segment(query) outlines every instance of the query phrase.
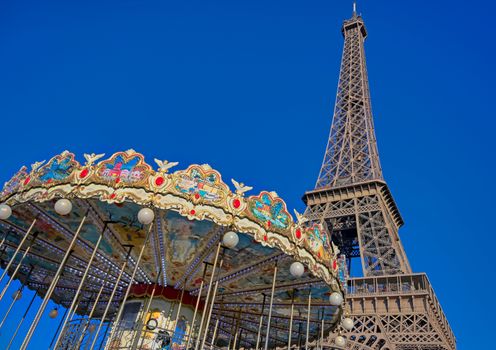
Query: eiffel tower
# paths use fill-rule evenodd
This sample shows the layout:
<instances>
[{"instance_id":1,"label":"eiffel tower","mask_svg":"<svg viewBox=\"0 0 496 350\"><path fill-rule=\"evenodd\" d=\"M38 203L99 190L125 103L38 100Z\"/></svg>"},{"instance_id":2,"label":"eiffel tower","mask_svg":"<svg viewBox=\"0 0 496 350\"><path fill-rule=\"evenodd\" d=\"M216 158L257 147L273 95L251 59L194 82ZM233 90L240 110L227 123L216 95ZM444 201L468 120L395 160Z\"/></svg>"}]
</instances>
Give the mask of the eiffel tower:
<instances>
[{"instance_id":1,"label":"eiffel tower","mask_svg":"<svg viewBox=\"0 0 496 350\"><path fill-rule=\"evenodd\" d=\"M341 333L347 337L346 349L403 350L456 350L456 340L427 277L425 273L413 273L410 266L398 233L399 229L403 224L403 220L382 173L376 141L371 106L364 48L367 31L362 18L357 12L355 3L352 18L345 21L342 27L344 43L334 115L328 143L320 173L314 190L305 193L303 199L307 207L304 215L310 221L326 223L334 243L346 257L349 271L353 260L360 259L363 277L349 278L347 284L347 305L350 315L355 321L354 330L347 332L342 328ZM333 334L327 341L329 347L333 347Z\"/></svg>"}]
</instances>

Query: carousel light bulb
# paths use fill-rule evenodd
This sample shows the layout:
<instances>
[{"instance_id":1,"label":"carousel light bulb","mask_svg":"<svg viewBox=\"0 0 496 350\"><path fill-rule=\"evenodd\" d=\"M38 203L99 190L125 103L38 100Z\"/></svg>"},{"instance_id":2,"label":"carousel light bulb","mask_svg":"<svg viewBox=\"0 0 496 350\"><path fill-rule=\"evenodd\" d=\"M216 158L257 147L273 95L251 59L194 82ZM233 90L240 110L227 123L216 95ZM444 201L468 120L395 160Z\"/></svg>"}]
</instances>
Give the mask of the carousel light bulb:
<instances>
[{"instance_id":1,"label":"carousel light bulb","mask_svg":"<svg viewBox=\"0 0 496 350\"><path fill-rule=\"evenodd\" d=\"M20 290L16 290L12 295L12 299L19 300L21 299L22 295L22 291Z\"/></svg>"},{"instance_id":2,"label":"carousel light bulb","mask_svg":"<svg viewBox=\"0 0 496 350\"><path fill-rule=\"evenodd\" d=\"M290 272L292 276L297 277L301 277L303 274L305 270L304 265L301 263L297 261L295 262L293 262L290 267Z\"/></svg>"},{"instance_id":3,"label":"carousel light bulb","mask_svg":"<svg viewBox=\"0 0 496 350\"><path fill-rule=\"evenodd\" d=\"M332 292L330 296L330 301L331 305L336 306L340 306L343 301L343 297L340 293L336 292Z\"/></svg>"},{"instance_id":4,"label":"carousel light bulb","mask_svg":"<svg viewBox=\"0 0 496 350\"><path fill-rule=\"evenodd\" d=\"M238 244L239 240L238 234L232 231L227 231L223 236L223 240L222 238L223 245L229 248L233 248Z\"/></svg>"},{"instance_id":5,"label":"carousel light bulb","mask_svg":"<svg viewBox=\"0 0 496 350\"><path fill-rule=\"evenodd\" d=\"M60 215L68 215L72 210L72 203L67 199L62 198L62 199L57 200L54 207L55 211Z\"/></svg>"},{"instance_id":6,"label":"carousel light bulb","mask_svg":"<svg viewBox=\"0 0 496 350\"><path fill-rule=\"evenodd\" d=\"M346 338L342 337L344 336L338 335L335 339L335 341L334 339L336 345L342 347L344 347L346 344Z\"/></svg>"},{"instance_id":7,"label":"carousel light bulb","mask_svg":"<svg viewBox=\"0 0 496 350\"><path fill-rule=\"evenodd\" d=\"M354 325L354 323L352 319L348 317L347 317L342 320L342 325L345 330L350 331L353 329Z\"/></svg>"},{"instance_id":8,"label":"carousel light bulb","mask_svg":"<svg viewBox=\"0 0 496 350\"><path fill-rule=\"evenodd\" d=\"M58 310L59 309L55 308L51 310L49 314L49 317L53 319L57 317L58 315Z\"/></svg>"},{"instance_id":9,"label":"carousel light bulb","mask_svg":"<svg viewBox=\"0 0 496 350\"><path fill-rule=\"evenodd\" d=\"M138 220L141 224L146 225L150 224L154 219L155 215L153 210L149 208L143 208L139 210L138 215Z\"/></svg>"},{"instance_id":10,"label":"carousel light bulb","mask_svg":"<svg viewBox=\"0 0 496 350\"><path fill-rule=\"evenodd\" d=\"M1 204L0 207L0 219L4 220L8 219L11 215L12 214L12 210L10 206L5 204Z\"/></svg>"}]
</instances>

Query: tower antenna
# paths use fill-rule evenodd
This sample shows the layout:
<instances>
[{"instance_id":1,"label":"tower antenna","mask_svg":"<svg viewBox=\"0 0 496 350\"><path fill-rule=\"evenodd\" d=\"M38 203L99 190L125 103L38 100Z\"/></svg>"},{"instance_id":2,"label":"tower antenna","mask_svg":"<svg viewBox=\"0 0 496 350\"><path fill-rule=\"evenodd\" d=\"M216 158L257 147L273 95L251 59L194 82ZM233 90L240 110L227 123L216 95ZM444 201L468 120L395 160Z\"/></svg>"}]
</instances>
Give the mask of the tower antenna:
<instances>
[{"instance_id":1,"label":"tower antenna","mask_svg":"<svg viewBox=\"0 0 496 350\"><path fill-rule=\"evenodd\" d=\"M353 1L353 14L356 15L356 1Z\"/></svg>"}]
</instances>

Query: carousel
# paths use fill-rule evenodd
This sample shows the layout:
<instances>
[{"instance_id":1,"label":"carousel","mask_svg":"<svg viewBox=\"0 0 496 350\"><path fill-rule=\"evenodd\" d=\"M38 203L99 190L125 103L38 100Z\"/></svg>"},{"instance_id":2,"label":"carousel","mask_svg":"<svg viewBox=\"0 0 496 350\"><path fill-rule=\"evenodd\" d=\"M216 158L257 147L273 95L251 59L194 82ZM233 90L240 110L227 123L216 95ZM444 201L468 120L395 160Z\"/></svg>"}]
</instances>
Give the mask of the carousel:
<instances>
[{"instance_id":1,"label":"carousel","mask_svg":"<svg viewBox=\"0 0 496 350\"><path fill-rule=\"evenodd\" d=\"M29 170L24 165L5 185L0 196L0 303L6 304L0 328L8 326L14 331L1 335L9 338L7 349L37 349L35 338L51 337L50 349L192 349L318 349L343 348L347 342L338 329L351 329L354 323L346 314L343 285L346 274L344 258L332 243L326 228L317 223L310 223L295 211L295 221L280 197L274 191L248 195L252 188L232 179L233 191L222 179L220 174L208 165L192 165L183 170L171 171L178 163L155 159L156 167L146 163L142 154L129 150L105 158L105 154L84 154L84 165L77 161L74 154L66 151L45 162L35 162ZM53 334L41 334L40 321L53 323ZM334 331L330 347L322 342ZM21 297L30 300L20 304Z\"/></svg>"}]
</instances>

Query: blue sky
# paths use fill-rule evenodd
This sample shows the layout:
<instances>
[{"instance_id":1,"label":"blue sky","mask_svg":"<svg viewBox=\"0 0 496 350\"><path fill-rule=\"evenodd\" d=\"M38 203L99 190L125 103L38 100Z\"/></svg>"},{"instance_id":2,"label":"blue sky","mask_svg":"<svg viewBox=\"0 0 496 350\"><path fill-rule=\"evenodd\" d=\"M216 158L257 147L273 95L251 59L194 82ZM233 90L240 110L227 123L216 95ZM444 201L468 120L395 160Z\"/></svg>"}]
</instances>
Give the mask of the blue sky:
<instances>
[{"instance_id":1,"label":"blue sky","mask_svg":"<svg viewBox=\"0 0 496 350\"><path fill-rule=\"evenodd\" d=\"M68 148L82 159L83 152L107 153L133 148L145 154L150 162L155 157L179 162L183 168L192 163L208 163L220 171L225 179L235 178L255 187L255 191L274 190L292 207L303 211L302 194L314 186L326 145L334 101L342 47L341 22L351 14L351 1L298 0L248 1L42 1L5 0L0 3L0 109L3 148L0 181L5 182L20 166L46 159ZM495 10L494 2L440 1L394 1L378 0L358 2L369 32L366 49L376 130L383 171L406 223L400 234L412 267L417 272L427 272L458 340L459 349L488 349L494 305L487 302L494 287L492 247L496 242L492 220L494 216L494 132L496 125L494 111L494 27L490 19ZM48 333L36 342L41 350L55 328L54 321L44 320L37 336Z\"/></svg>"}]
</instances>

